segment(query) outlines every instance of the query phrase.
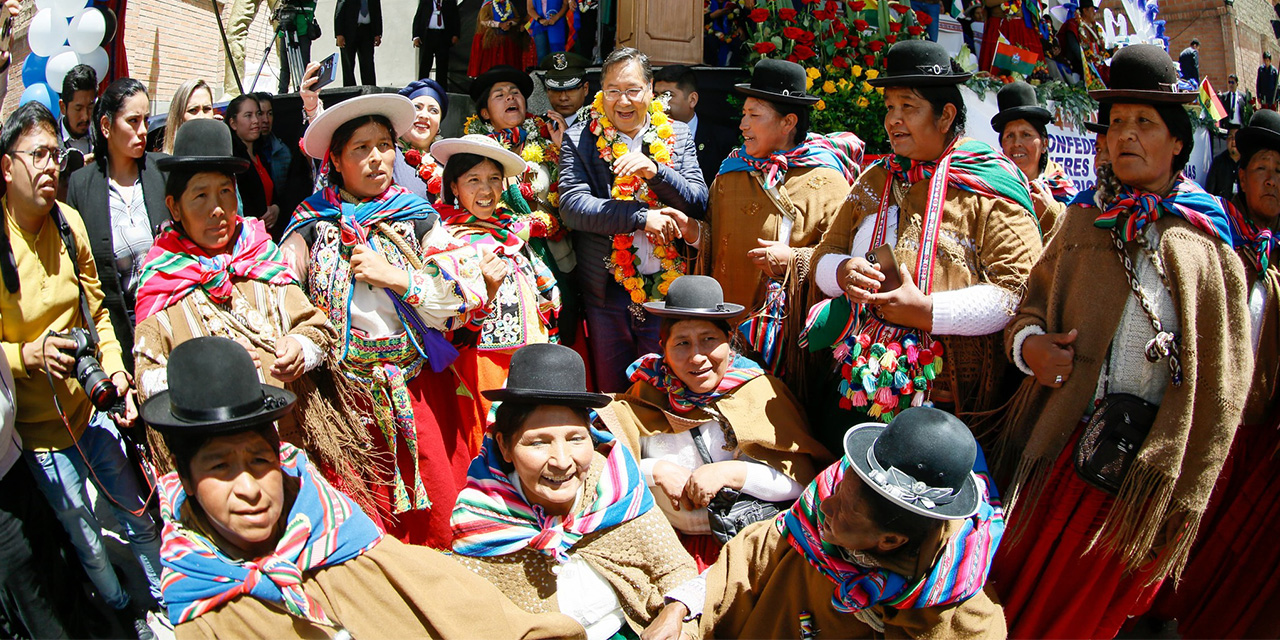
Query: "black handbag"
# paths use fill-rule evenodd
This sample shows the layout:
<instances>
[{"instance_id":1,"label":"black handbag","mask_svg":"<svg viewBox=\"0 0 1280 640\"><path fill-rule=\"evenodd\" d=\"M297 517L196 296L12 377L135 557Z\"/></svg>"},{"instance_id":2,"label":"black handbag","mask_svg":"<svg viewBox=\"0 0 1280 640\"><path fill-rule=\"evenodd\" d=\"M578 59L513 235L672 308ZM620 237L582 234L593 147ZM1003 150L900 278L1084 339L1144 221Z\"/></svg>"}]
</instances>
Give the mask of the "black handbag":
<instances>
[{"instance_id":1,"label":"black handbag","mask_svg":"<svg viewBox=\"0 0 1280 640\"><path fill-rule=\"evenodd\" d=\"M1147 437L1154 422L1159 407L1136 396L1124 393L1106 393L1096 408L1076 445L1074 457L1076 471L1087 483L1113 495L1118 493L1131 466ZM1146 314L1156 335L1146 346L1145 355L1150 362L1168 358L1172 384L1179 387L1182 377L1179 355L1179 336L1165 330L1151 303L1142 290L1118 229L1112 228L1113 243L1122 261L1131 290ZM1163 281L1167 283L1163 266L1140 235L1138 241L1144 252L1148 254ZM1111 353L1109 349L1106 358L1108 380Z\"/></svg>"},{"instance_id":2,"label":"black handbag","mask_svg":"<svg viewBox=\"0 0 1280 640\"><path fill-rule=\"evenodd\" d=\"M750 524L776 516L780 512L789 508L795 501L768 502L729 488L723 488L712 498L707 507L711 531L720 543L726 544L744 528ZM710 453L702 437L701 427L694 427L690 432L694 440L695 445L704 464L713 464Z\"/></svg>"}]
</instances>

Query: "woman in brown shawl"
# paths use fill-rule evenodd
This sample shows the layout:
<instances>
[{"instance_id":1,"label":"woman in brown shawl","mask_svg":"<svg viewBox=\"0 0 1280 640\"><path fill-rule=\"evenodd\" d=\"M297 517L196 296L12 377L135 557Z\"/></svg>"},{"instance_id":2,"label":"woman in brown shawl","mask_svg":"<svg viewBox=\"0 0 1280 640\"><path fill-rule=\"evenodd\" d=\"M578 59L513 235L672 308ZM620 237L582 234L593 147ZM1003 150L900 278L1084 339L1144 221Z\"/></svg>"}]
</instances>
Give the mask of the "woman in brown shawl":
<instances>
[{"instance_id":1,"label":"woman in brown shawl","mask_svg":"<svg viewBox=\"0 0 1280 640\"><path fill-rule=\"evenodd\" d=\"M1034 208L1045 244L1049 241L1061 215L1065 212L1067 203L1075 196L1077 190L1068 178L1062 166L1049 158L1047 125L1053 121L1052 112L1040 105L1034 87L1019 80L1004 86L996 95L1000 110L991 120L992 129L998 134L1003 153L1013 161L1028 179Z\"/></svg>"},{"instance_id":2,"label":"woman in brown shawl","mask_svg":"<svg viewBox=\"0 0 1280 640\"><path fill-rule=\"evenodd\" d=\"M664 319L660 329L662 353L646 355L631 366L630 377L634 384L599 413L606 426L637 455L647 484L653 488L658 503L702 569L715 561L722 545L742 527L788 507L832 455L810 435L803 410L781 380L765 373L756 363L735 352L729 320L744 312L742 306L724 302L718 281L706 276L683 276L672 282L665 302L647 303L646 310ZM747 508L747 516L732 517Z\"/></svg>"},{"instance_id":3,"label":"woman in brown shawl","mask_svg":"<svg viewBox=\"0 0 1280 640\"><path fill-rule=\"evenodd\" d=\"M1244 408L1252 368L1245 270L1231 245L1230 221L1222 203L1180 174L1192 150L1192 128L1183 104L1195 100L1195 94L1173 91L1178 75L1167 53L1156 45L1130 45L1112 58L1112 88L1091 94L1110 108L1107 145L1118 190L1105 201L1089 190L1080 194L1029 280L1023 305L1005 333L1010 357L1029 377L1013 403L998 451L997 472L1013 473L1008 492L1011 537L1001 548L992 572L1015 637L1114 637L1128 617L1143 612L1164 578L1180 574Z\"/></svg>"}]
</instances>

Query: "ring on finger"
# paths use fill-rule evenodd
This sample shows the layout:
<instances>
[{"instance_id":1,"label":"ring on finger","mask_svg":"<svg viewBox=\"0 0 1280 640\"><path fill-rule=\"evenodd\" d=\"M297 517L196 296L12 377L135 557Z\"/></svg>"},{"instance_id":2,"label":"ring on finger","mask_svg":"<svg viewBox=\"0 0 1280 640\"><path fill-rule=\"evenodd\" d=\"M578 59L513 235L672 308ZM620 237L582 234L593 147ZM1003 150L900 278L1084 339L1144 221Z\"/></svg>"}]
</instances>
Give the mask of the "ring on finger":
<instances>
[{"instance_id":1,"label":"ring on finger","mask_svg":"<svg viewBox=\"0 0 1280 640\"><path fill-rule=\"evenodd\" d=\"M1055 384L1059 384L1059 385L1063 383L1064 379L1062 375L1057 375L1054 380Z\"/></svg>"}]
</instances>

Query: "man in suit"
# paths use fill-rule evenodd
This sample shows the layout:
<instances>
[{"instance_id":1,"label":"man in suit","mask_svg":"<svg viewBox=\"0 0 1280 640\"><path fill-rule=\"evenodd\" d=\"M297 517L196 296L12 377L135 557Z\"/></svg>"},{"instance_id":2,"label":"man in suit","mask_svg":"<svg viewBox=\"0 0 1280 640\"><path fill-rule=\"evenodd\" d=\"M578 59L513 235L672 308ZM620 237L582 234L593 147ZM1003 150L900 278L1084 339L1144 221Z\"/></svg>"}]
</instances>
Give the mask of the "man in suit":
<instances>
[{"instance_id":1,"label":"man in suit","mask_svg":"<svg viewBox=\"0 0 1280 640\"><path fill-rule=\"evenodd\" d=\"M569 52L557 52L545 56L540 62L539 68L544 71L543 80L549 102L554 111L564 117L568 129L576 123L580 109L585 105L589 92L589 86L586 76L586 67L590 64L587 59L575 53Z\"/></svg>"},{"instance_id":2,"label":"man in suit","mask_svg":"<svg viewBox=\"0 0 1280 640\"><path fill-rule=\"evenodd\" d=\"M1223 118L1223 122L1232 124L1238 127L1243 126L1243 112L1245 101L1245 96L1243 92L1238 90L1238 77L1234 74L1230 74L1227 83L1227 91L1219 94L1219 98L1226 110L1227 116Z\"/></svg>"},{"instance_id":3,"label":"man in suit","mask_svg":"<svg viewBox=\"0 0 1280 640\"><path fill-rule=\"evenodd\" d=\"M381 45L382 21L381 0L337 0L335 12L335 25L336 45L341 51L344 86L356 86L355 67L358 58L362 84L376 86L376 75L374 61L374 48Z\"/></svg>"},{"instance_id":4,"label":"man in suit","mask_svg":"<svg viewBox=\"0 0 1280 640\"><path fill-rule=\"evenodd\" d=\"M1240 154L1236 145L1236 135L1241 126L1237 123L1225 122L1221 125L1227 132L1227 148L1213 159L1208 174L1205 185L1205 190L1214 195L1229 200L1237 193L1237 182L1236 177Z\"/></svg>"},{"instance_id":5,"label":"man in suit","mask_svg":"<svg viewBox=\"0 0 1280 640\"><path fill-rule=\"evenodd\" d=\"M1193 39L1188 47L1181 52L1179 56L1179 67L1182 78L1193 82L1198 86L1200 78L1198 60L1198 49L1200 45L1198 39Z\"/></svg>"},{"instance_id":6,"label":"man in suit","mask_svg":"<svg viewBox=\"0 0 1280 640\"><path fill-rule=\"evenodd\" d=\"M583 292L592 363L599 390L619 393L629 385L625 370L641 355L659 351L659 319L638 305L651 299L646 291L624 289L606 265L616 241L631 246L635 252L637 276L651 279L663 271L651 243L674 243L691 218L703 218L709 194L697 161L695 146L687 125L671 118L670 163L654 161L647 138L661 140L649 114L653 96L653 74L646 55L632 48L622 47L609 54L602 67L603 113L618 131L614 143L598 147L599 136L591 130L592 119L580 121L570 128L562 146L560 184L560 213L565 225L573 229L573 241L578 254L578 265L574 272ZM612 197L615 180L636 176L659 202L652 207L634 197L622 199ZM614 158L613 149L628 150ZM610 156L613 162L606 162L602 154Z\"/></svg>"},{"instance_id":7,"label":"man in suit","mask_svg":"<svg viewBox=\"0 0 1280 640\"><path fill-rule=\"evenodd\" d=\"M447 87L448 62L450 48L458 41L461 31L457 0L419 0L412 27L413 46L418 49L418 78L428 78L434 61L436 72L436 81L443 87Z\"/></svg>"},{"instance_id":8,"label":"man in suit","mask_svg":"<svg viewBox=\"0 0 1280 640\"><path fill-rule=\"evenodd\" d=\"M1258 68L1256 82L1257 99L1261 108L1274 110L1276 106L1277 87L1280 82L1280 73L1272 63L1272 59L1270 51L1263 51L1263 64Z\"/></svg>"},{"instance_id":9,"label":"man in suit","mask_svg":"<svg viewBox=\"0 0 1280 640\"><path fill-rule=\"evenodd\" d=\"M703 121L696 112L696 107L700 99L694 71L685 65L667 65L655 74L654 90L659 95L670 94L669 111L672 118L688 125L697 150L698 161L706 184L710 185L719 171L720 165L736 145L738 133L728 127L715 125L712 121Z\"/></svg>"}]
</instances>

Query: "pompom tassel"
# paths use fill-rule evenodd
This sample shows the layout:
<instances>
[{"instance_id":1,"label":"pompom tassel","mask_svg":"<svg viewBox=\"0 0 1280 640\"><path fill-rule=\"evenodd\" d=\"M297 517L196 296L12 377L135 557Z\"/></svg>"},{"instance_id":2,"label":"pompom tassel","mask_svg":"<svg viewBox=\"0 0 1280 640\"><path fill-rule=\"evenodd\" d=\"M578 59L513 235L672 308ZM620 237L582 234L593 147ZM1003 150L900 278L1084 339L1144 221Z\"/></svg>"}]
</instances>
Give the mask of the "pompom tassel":
<instances>
[{"instance_id":1,"label":"pompom tassel","mask_svg":"<svg viewBox=\"0 0 1280 640\"><path fill-rule=\"evenodd\" d=\"M851 402L853 407L865 407L868 403L868 396L866 392L858 389L853 395Z\"/></svg>"}]
</instances>

